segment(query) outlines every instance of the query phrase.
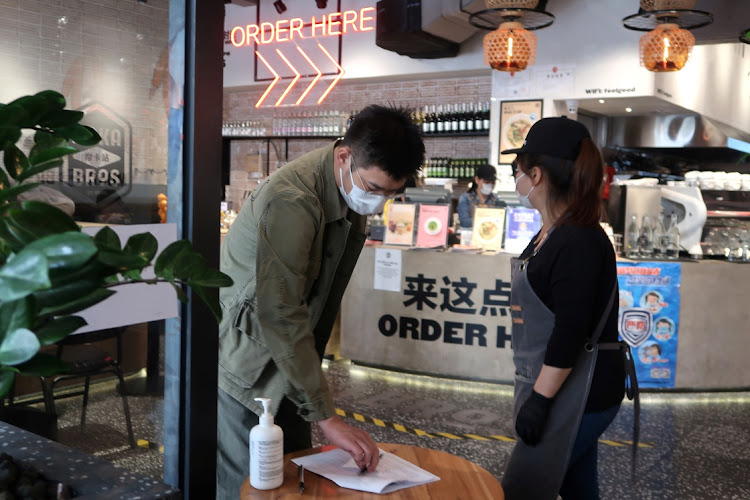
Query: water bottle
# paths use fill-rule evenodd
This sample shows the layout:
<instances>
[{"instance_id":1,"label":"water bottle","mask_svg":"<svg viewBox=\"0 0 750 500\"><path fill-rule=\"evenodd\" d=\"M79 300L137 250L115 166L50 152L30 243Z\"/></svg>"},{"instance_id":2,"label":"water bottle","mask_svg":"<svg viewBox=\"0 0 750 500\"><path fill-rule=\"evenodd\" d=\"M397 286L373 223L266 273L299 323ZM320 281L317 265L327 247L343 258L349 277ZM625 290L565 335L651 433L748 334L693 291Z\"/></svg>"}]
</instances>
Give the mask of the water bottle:
<instances>
[{"instance_id":1,"label":"water bottle","mask_svg":"<svg viewBox=\"0 0 750 500\"><path fill-rule=\"evenodd\" d=\"M672 213L670 217L670 226L667 232L667 244L665 254L666 259L675 260L679 257L680 241L680 233L677 224L677 217L676 213Z\"/></svg>"},{"instance_id":2,"label":"water bottle","mask_svg":"<svg viewBox=\"0 0 750 500\"><path fill-rule=\"evenodd\" d=\"M649 259L653 257L653 244L654 240L653 235L653 229L651 225L650 215L643 215L639 240L639 252L641 257Z\"/></svg>"},{"instance_id":3,"label":"water bottle","mask_svg":"<svg viewBox=\"0 0 750 500\"><path fill-rule=\"evenodd\" d=\"M663 259L667 245L666 234L667 232L664 223L664 215L662 211L658 216L656 225L653 232L653 259Z\"/></svg>"},{"instance_id":4,"label":"water bottle","mask_svg":"<svg viewBox=\"0 0 750 500\"><path fill-rule=\"evenodd\" d=\"M627 230L626 253L627 258L634 259L639 257L639 243L640 233L637 221L637 215L632 215L631 218L630 223Z\"/></svg>"}]
</instances>

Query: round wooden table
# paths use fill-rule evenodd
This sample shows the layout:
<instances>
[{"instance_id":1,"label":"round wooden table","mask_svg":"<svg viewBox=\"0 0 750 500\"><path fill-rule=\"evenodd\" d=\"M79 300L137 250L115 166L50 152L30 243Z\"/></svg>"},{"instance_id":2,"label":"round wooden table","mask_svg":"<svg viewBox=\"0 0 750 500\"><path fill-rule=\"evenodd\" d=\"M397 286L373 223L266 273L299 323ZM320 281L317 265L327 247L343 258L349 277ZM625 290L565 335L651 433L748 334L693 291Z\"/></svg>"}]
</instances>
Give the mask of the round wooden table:
<instances>
[{"instance_id":1,"label":"round wooden table","mask_svg":"<svg viewBox=\"0 0 750 500\"><path fill-rule=\"evenodd\" d=\"M378 443L380 449L394 454L441 478L439 481L400 490L382 495L342 488L331 481L310 471L305 471L305 487L303 495L299 494L298 469L291 459L332 449L330 445L288 454L284 456L284 481L281 487L273 490L261 491L252 487L247 479L243 484L240 491L240 500L272 500L333 498L350 500L403 499L407 500L484 499L503 500L504 496L501 486L497 479L481 467L469 461L451 454L440 451L406 445L383 443Z\"/></svg>"}]
</instances>

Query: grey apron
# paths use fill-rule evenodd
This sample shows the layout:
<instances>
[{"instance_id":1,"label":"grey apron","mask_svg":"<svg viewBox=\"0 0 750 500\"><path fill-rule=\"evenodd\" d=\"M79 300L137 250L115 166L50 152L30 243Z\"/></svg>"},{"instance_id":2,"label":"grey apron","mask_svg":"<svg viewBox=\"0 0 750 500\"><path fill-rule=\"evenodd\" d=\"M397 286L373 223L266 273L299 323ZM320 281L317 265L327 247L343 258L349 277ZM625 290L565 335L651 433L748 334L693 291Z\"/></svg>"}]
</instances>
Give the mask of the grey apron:
<instances>
[{"instance_id":1,"label":"grey apron","mask_svg":"<svg viewBox=\"0 0 750 500\"><path fill-rule=\"evenodd\" d=\"M571 372L553 401L540 443L531 448L518 438L507 464L501 482L507 500L555 500L563 481L588 397L598 351L598 337L611 307L611 303L586 347L581 346L581 352ZM554 323L554 315L539 298L530 286L527 276L527 262L539 252L538 248L533 255L523 261L512 259L511 288L512 346L515 369L514 392L514 426L521 406L531 394L535 382L541 371L548 342Z\"/></svg>"}]
</instances>

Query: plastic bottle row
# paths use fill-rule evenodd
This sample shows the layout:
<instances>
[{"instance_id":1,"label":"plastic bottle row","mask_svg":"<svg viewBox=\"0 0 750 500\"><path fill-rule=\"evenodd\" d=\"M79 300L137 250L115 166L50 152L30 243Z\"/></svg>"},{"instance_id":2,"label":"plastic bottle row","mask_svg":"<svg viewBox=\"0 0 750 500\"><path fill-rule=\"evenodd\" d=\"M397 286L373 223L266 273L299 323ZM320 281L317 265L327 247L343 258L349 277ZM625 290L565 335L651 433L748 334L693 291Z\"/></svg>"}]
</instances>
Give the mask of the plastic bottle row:
<instances>
[{"instance_id":1,"label":"plastic bottle row","mask_svg":"<svg viewBox=\"0 0 750 500\"><path fill-rule=\"evenodd\" d=\"M654 222L651 215L643 215L640 226L637 215L632 215L627 229L626 242L626 257L633 259L662 259L673 260L679 258L680 242L680 234L677 221L677 213L671 213L669 227L665 226L664 214L660 213Z\"/></svg>"}]
</instances>

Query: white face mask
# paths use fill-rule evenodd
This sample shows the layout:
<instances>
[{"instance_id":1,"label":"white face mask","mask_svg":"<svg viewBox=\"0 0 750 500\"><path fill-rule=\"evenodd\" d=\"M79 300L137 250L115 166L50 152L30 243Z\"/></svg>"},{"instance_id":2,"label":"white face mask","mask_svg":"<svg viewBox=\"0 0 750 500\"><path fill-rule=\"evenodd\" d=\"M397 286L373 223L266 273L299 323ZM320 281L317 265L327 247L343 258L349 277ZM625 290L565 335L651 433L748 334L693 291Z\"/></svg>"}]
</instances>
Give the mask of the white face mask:
<instances>
[{"instance_id":1,"label":"white face mask","mask_svg":"<svg viewBox=\"0 0 750 500\"><path fill-rule=\"evenodd\" d=\"M521 205L526 208L534 208L529 199L529 196L533 190L535 186L532 186L528 193L522 196L518 190L518 181L527 174L524 173L516 179L515 186L515 193L518 195Z\"/></svg>"},{"instance_id":2,"label":"white face mask","mask_svg":"<svg viewBox=\"0 0 750 500\"><path fill-rule=\"evenodd\" d=\"M369 193L355 185L351 166L352 158L350 154L348 167L350 175L350 179L352 187L351 191L347 194L343 185L343 169L339 170L340 178L340 185L339 189L342 196L350 209L361 215L370 215L382 212L384 206L387 200L387 196Z\"/></svg>"},{"instance_id":3,"label":"white face mask","mask_svg":"<svg viewBox=\"0 0 750 500\"><path fill-rule=\"evenodd\" d=\"M493 191L493 184L482 184L480 190L481 194L485 196L486 196L490 195Z\"/></svg>"}]
</instances>

